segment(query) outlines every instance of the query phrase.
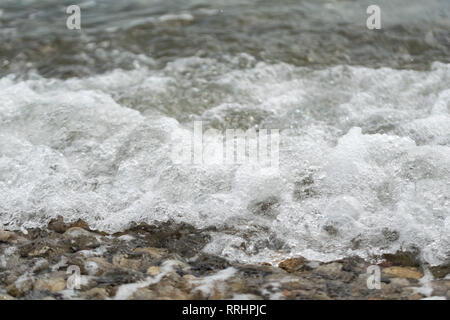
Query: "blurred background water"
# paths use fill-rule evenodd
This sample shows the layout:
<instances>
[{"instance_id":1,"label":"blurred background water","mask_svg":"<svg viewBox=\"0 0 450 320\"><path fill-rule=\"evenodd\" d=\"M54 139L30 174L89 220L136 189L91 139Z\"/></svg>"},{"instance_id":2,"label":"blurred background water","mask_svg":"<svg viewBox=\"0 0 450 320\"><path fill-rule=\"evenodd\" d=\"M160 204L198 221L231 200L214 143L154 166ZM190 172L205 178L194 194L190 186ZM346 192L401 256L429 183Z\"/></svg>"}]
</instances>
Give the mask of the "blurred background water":
<instances>
[{"instance_id":1,"label":"blurred background water","mask_svg":"<svg viewBox=\"0 0 450 320\"><path fill-rule=\"evenodd\" d=\"M367 8L373 1L334 0L285 0L281 1L259 0L137 0L125 1L103 0L79 1L19 0L1 0L0 5L0 61L2 74L37 69L43 76L64 78L87 75L117 68L133 68L134 63L148 64L148 57L154 59L160 67L176 58L196 55L205 57L219 57L225 54L247 53L262 61L277 62L281 61L296 65L320 66L342 64L418 69L427 69L432 61L448 62L450 42L450 1L446 0L381 0L375 3L381 7L382 30L372 31L366 28ZM65 9L72 4L80 5L82 17L82 31L67 31Z\"/></svg>"}]
</instances>

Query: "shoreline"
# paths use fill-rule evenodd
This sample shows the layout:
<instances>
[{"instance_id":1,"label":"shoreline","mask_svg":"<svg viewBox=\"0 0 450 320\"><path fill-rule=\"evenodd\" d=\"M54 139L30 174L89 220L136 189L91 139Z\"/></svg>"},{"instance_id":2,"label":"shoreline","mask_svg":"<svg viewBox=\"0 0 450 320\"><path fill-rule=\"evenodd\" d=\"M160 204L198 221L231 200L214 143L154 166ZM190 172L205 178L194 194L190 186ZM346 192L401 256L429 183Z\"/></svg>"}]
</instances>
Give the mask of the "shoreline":
<instances>
[{"instance_id":1,"label":"shoreline","mask_svg":"<svg viewBox=\"0 0 450 320\"><path fill-rule=\"evenodd\" d=\"M404 252L383 256L383 261L378 265L380 272L380 289L369 289L367 283L370 275L367 271L371 264L358 257L352 257L326 263L307 260L301 257L285 259L277 266L266 263L259 265L236 263L217 256L199 253L209 239L205 232L186 224L164 223L157 225L141 224L126 231L111 235L93 230L82 220L67 225L60 218L50 221L47 229L29 229L25 235L22 231L13 232L0 230L0 300L23 299L123 299L146 300L160 299L169 300L241 299L250 300L275 299L382 299L408 300L427 299L450 299L450 267L445 265L431 268L423 268L412 253Z\"/></svg>"}]
</instances>

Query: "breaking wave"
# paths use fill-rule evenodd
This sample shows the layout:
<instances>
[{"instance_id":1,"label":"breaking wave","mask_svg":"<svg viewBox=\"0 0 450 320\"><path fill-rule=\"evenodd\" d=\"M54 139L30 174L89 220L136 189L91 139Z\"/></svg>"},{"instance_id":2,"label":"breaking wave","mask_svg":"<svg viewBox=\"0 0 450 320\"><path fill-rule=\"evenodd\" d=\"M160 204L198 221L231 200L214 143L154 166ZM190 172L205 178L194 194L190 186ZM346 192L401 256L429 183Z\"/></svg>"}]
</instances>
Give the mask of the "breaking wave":
<instances>
[{"instance_id":1,"label":"breaking wave","mask_svg":"<svg viewBox=\"0 0 450 320\"><path fill-rule=\"evenodd\" d=\"M9 74L0 79L0 224L9 229L44 227L51 219L61 215L67 220L84 219L93 228L112 232L122 230L134 223L172 220L191 224L199 228L211 227L212 241L203 250L241 261L266 261L299 254L311 259L329 260L355 254L365 257L401 249L419 249L424 260L432 264L448 262L450 251L450 64L436 62L426 71L337 65L317 69L284 63L259 62L250 54L235 54L217 58L199 57L177 58L163 68L141 67L130 70L116 69L105 74L65 79L50 79L31 71L25 75ZM194 120L203 120L207 128L226 129L271 128L280 130L280 168L241 164L205 166L172 163L170 151L178 142L177 137L190 134Z\"/></svg>"}]
</instances>

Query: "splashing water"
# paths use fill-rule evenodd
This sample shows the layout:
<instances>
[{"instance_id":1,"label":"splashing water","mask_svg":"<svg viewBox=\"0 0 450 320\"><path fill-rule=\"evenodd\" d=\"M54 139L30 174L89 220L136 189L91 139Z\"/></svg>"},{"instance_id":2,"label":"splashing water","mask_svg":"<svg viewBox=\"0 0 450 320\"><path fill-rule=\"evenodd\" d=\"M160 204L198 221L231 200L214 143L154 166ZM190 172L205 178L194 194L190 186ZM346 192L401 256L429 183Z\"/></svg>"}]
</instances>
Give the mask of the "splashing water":
<instances>
[{"instance_id":1,"label":"splashing water","mask_svg":"<svg viewBox=\"0 0 450 320\"><path fill-rule=\"evenodd\" d=\"M136 16L142 3L135 1L125 19L115 23L87 19L86 32L76 40L58 30L27 48L14 60L15 49L7 44L2 50L3 60L9 60L0 83L0 224L9 229L43 227L59 214L67 220L84 219L93 228L112 232L125 229L134 223L172 220L191 224L198 228L217 227L205 251L241 261L261 262L298 254L311 259L328 260L355 254L365 257L401 249L420 248L423 259L432 264L448 263L450 255L450 69L445 19L426 19L410 30L403 30L388 19L386 25L392 29L378 50L379 57L393 56L388 62L371 54L361 61L359 45L367 42L367 30L355 28L353 33L339 35L345 39L355 37L357 44L346 47L341 40L331 39L332 47L320 53L318 36L328 32L329 26L318 27L316 15L303 19L311 29L304 48L296 50L289 30L304 30L293 19L326 7L326 16L344 12L349 4L308 2L301 8L290 2L284 7L266 3L248 16L217 1L209 5L193 1L181 11L155 1L155 7L146 11L150 18L143 20ZM207 129L280 129L279 168L243 164L206 166L173 163L170 151L180 143L177 137L190 134L194 120L203 120ZM20 11L11 3L0 20L16 32L1 34L24 46L26 36L39 38L41 28L51 28L39 16L27 23L43 23L42 27L22 33L12 25ZM200 32L207 25L218 27L227 21L222 15L241 22L243 30L240 36L230 22L229 39L223 35L195 49L195 44L210 36ZM421 26L433 28L434 45L430 45L430 35L413 44L403 40L404 51L395 53L391 43L400 34L405 39ZM167 35L175 31L177 40L187 29L193 32L189 46L183 39L168 45ZM264 23L278 21L269 33L264 33L245 44L253 31L261 30ZM104 15L117 14L118 1ZM276 15L288 14L283 28ZM53 60L36 59L45 51ZM148 33L156 37L139 43ZM443 4L436 0L430 11ZM109 30L105 35L99 31L100 26ZM255 50L248 49L257 43L260 47ZM94 1L98 9L104 2ZM253 8L250 1L244 12ZM156 49L166 46L164 53ZM64 62L64 54L72 63Z\"/></svg>"}]
</instances>

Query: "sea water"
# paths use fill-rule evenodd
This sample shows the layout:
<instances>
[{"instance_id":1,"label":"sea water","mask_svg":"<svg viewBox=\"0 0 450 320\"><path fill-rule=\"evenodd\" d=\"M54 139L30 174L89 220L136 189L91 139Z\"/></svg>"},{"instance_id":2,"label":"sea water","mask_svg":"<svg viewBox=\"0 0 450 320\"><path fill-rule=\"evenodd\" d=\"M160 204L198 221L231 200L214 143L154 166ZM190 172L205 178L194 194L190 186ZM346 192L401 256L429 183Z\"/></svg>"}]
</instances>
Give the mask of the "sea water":
<instances>
[{"instance_id":1,"label":"sea water","mask_svg":"<svg viewBox=\"0 0 450 320\"><path fill-rule=\"evenodd\" d=\"M69 221L84 219L92 228L115 233L140 222L172 221L189 223L198 228L216 227L204 251L238 261L265 262L297 255L325 261L353 255L367 257L399 250L419 250L423 260L433 265L450 262L450 27L449 1L380 1L382 30L367 30L366 1L137 1L88 1L81 3L81 30L66 29L68 1L0 1L0 212L0 226L7 229L42 227L58 215ZM277 167L248 163L176 163L171 152L183 143L180 137L191 137L194 121L202 121L204 129L279 130L279 157Z\"/></svg>"}]
</instances>

